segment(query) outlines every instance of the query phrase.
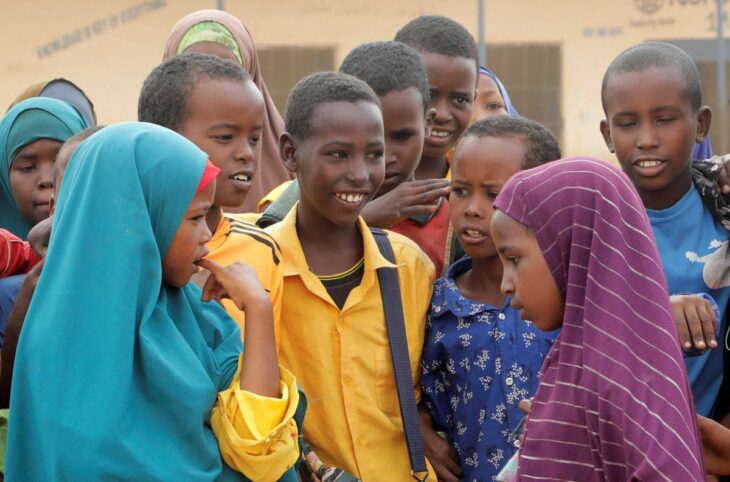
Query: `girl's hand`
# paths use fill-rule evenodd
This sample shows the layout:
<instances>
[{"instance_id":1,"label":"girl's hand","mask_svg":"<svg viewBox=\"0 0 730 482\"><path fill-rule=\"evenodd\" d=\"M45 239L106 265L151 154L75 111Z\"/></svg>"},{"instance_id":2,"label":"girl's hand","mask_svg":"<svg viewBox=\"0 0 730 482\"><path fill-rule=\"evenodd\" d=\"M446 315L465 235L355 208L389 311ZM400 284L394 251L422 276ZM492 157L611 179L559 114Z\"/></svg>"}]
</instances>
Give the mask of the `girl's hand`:
<instances>
[{"instance_id":1,"label":"girl's hand","mask_svg":"<svg viewBox=\"0 0 730 482\"><path fill-rule=\"evenodd\" d=\"M362 211L362 216L369 226L384 228L388 228L414 215L425 215L432 214L438 207L437 201L441 197L447 196L450 191L450 181L445 179L429 179L405 182L397 186L391 191L368 203Z\"/></svg>"},{"instance_id":2,"label":"girl's hand","mask_svg":"<svg viewBox=\"0 0 730 482\"><path fill-rule=\"evenodd\" d=\"M449 482L459 482L462 476L462 472L460 466L458 457L453 447L437 433L433 426L432 418L427 408L423 405L418 405L419 417L419 421L424 444L425 455L432 466L436 475L438 481Z\"/></svg>"},{"instance_id":3,"label":"girl's hand","mask_svg":"<svg viewBox=\"0 0 730 482\"><path fill-rule=\"evenodd\" d=\"M211 273L202 288L202 301L216 300L220 302L222 298L230 298L240 310L244 311L254 303L258 306L262 304L271 306L270 298L261 284L254 269L250 266L241 262L237 262L227 266L223 266L216 262L209 259L201 259L197 264Z\"/></svg>"},{"instance_id":4,"label":"girl's hand","mask_svg":"<svg viewBox=\"0 0 730 482\"><path fill-rule=\"evenodd\" d=\"M708 418L698 415L698 425L703 445L705 468L708 474L720 476L730 475L730 429Z\"/></svg>"},{"instance_id":5,"label":"girl's hand","mask_svg":"<svg viewBox=\"0 0 730 482\"><path fill-rule=\"evenodd\" d=\"M672 295L670 300L681 347L684 351L699 354L705 352L708 348L713 349L718 346L715 336L718 321L710 302L704 298L694 295Z\"/></svg>"}]
</instances>

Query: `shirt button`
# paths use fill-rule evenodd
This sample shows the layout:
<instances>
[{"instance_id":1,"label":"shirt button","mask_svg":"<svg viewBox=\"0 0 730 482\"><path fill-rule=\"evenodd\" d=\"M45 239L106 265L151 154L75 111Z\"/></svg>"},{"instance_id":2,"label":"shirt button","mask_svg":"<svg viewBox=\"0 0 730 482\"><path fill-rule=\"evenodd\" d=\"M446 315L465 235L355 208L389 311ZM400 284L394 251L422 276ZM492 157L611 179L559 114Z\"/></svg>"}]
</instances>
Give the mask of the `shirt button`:
<instances>
[{"instance_id":1,"label":"shirt button","mask_svg":"<svg viewBox=\"0 0 730 482\"><path fill-rule=\"evenodd\" d=\"M519 438L513 442L514 447L519 449L521 445L521 442Z\"/></svg>"},{"instance_id":2,"label":"shirt button","mask_svg":"<svg viewBox=\"0 0 730 482\"><path fill-rule=\"evenodd\" d=\"M506 317L504 313L500 313L498 316L499 319L501 320L505 320Z\"/></svg>"},{"instance_id":3,"label":"shirt button","mask_svg":"<svg viewBox=\"0 0 730 482\"><path fill-rule=\"evenodd\" d=\"M438 313L441 311L441 307L440 306L436 306L435 308L434 306L434 310L437 314Z\"/></svg>"},{"instance_id":4,"label":"shirt button","mask_svg":"<svg viewBox=\"0 0 730 482\"><path fill-rule=\"evenodd\" d=\"M349 386L353 385L352 384L352 379L349 375L345 375L347 376L344 376L343 381L344 385Z\"/></svg>"},{"instance_id":5,"label":"shirt button","mask_svg":"<svg viewBox=\"0 0 730 482\"><path fill-rule=\"evenodd\" d=\"M512 386L514 383L514 381L512 377L507 377L505 381L506 385L508 386Z\"/></svg>"}]
</instances>

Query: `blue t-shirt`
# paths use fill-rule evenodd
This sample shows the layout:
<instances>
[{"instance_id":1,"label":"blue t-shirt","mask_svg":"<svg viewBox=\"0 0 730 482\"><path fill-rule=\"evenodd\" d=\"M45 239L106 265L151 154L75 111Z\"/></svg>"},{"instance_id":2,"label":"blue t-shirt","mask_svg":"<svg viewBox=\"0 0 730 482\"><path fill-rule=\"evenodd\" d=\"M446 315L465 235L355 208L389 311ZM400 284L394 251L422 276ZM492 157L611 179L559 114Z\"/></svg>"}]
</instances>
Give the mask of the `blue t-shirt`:
<instances>
[{"instance_id":1,"label":"blue t-shirt","mask_svg":"<svg viewBox=\"0 0 730 482\"><path fill-rule=\"evenodd\" d=\"M730 235L704 206L697 190L694 186L674 206L663 210L647 210L666 277L670 294L691 294L705 292L712 296L717 303L722 316L718 323L723 324L720 332L725 333L724 320L730 294L730 267L727 249ZM697 410L702 416L711 416L723 377L723 349L718 347L699 356L685 356L685 362ZM721 346L723 340L717 340Z\"/></svg>"},{"instance_id":2,"label":"blue t-shirt","mask_svg":"<svg viewBox=\"0 0 730 482\"><path fill-rule=\"evenodd\" d=\"M471 268L472 260L467 257L455 262L448 270L445 276L435 282L427 323L426 337L423 353L421 382L423 398L432 415L436 429L447 433L448 439L458 454L465 482L491 482L515 451L520 432L513 433L525 415L517 406L520 400L533 396L536 390L541 366L558 332L543 333L529 321L519 319L519 312L509 307L509 298L500 309L465 298L456 285L455 278Z\"/></svg>"}]
</instances>

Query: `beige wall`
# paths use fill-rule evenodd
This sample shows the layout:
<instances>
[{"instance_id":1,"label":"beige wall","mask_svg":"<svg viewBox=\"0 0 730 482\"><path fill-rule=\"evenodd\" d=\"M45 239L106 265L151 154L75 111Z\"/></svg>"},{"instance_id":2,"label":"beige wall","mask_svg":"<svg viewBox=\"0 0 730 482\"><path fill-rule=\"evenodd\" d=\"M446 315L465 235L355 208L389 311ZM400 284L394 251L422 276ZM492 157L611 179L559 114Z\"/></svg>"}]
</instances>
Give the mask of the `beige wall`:
<instances>
[{"instance_id":1,"label":"beige wall","mask_svg":"<svg viewBox=\"0 0 730 482\"><path fill-rule=\"evenodd\" d=\"M93 100L102 123L135 119L137 95L144 77L160 60L169 29L180 17L196 9L215 7L215 1L175 0L127 0L105 1L78 0L21 2L16 0L0 0L0 107L4 108L27 85L44 78L63 76L79 84ZM715 34L710 30L715 0L486 0L486 36L489 43L540 42L561 43L563 48L563 92L564 146L566 154L588 154L609 157L598 132L598 124L602 116L599 91L603 71L612 58L624 48L647 39L711 39ZM258 45L312 45L335 46L338 63L351 48L363 42L391 38L399 27L415 16L426 13L447 15L462 23L477 36L477 0L422 1L408 0L225 0L225 8L247 24ZM77 42L42 57L39 49L57 39L75 32ZM643 13L640 8L659 7L655 13Z\"/></svg>"}]
</instances>

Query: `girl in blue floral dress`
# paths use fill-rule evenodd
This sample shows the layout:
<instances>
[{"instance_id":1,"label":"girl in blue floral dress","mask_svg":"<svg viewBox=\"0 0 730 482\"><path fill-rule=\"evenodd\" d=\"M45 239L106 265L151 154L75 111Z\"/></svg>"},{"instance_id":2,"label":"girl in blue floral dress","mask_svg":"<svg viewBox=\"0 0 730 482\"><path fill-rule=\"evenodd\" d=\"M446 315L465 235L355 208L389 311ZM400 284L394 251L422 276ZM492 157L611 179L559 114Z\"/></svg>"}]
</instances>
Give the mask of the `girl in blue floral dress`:
<instances>
[{"instance_id":1,"label":"girl in blue floral dress","mask_svg":"<svg viewBox=\"0 0 730 482\"><path fill-rule=\"evenodd\" d=\"M489 232L493 202L505 182L516 172L560 158L560 149L554 136L541 125L524 119L503 116L476 122L466 131L456 149L452 161L452 191L450 197L450 213L454 231L467 255L449 268L445 276L435 282L427 324L427 333L423 354L421 383L423 395L421 418L427 455L440 481L491 482L519 445L517 429L524 415L517 406L520 400L531 397L537 388L539 371L557 333L541 333L531 322L521 320L518 311L509 306L510 300L501 293L502 265ZM436 433L445 433L446 441Z\"/></svg>"}]
</instances>

